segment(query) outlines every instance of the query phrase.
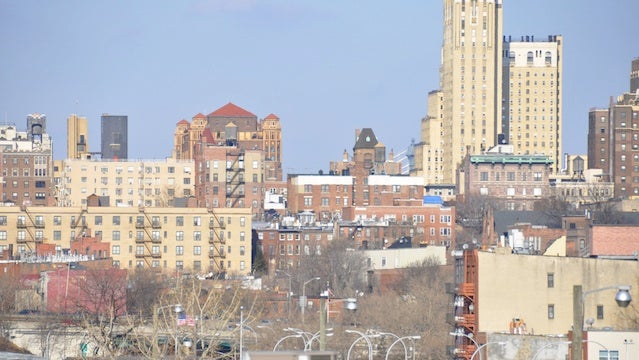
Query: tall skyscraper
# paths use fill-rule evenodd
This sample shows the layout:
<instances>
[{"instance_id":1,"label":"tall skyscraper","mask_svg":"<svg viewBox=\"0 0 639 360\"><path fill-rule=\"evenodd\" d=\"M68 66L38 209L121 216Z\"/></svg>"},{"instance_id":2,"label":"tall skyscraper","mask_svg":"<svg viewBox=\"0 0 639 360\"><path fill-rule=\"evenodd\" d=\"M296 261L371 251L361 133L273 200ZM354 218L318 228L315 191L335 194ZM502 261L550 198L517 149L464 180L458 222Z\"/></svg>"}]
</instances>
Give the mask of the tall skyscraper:
<instances>
[{"instance_id":1,"label":"tall skyscraper","mask_svg":"<svg viewBox=\"0 0 639 360\"><path fill-rule=\"evenodd\" d=\"M102 159L111 159L116 160L121 159L123 160L128 158L128 117L126 116L102 114L101 119L101 147Z\"/></svg>"},{"instance_id":2,"label":"tall skyscraper","mask_svg":"<svg viewBox=\"0 0 639 360\"><path fill-rule=\"evenodd\" d=\"M442 93L441 160L442 176L438 179L439 183L455 184L457 170L467 152L474 154L484 151L496 144L498 134L502 132L501 125L501 88L502 68L501 64L502 46L502 0L444 0L443 26L442 63L440 69L440 89ZM432 127L436 131L441 131L436 127Z\"/></svg>"},{"instance_id":3,"label":"tall skyscraper","mask_svg":"<svg viewBox=\"0 0 639 360\"><path fill-rule=\"evenodd\" d=\"M502 121L503 142L513 145L515 154L530 155L547 155L553 160L552 170L556 174L561 167L562 151L562 80L562 36L551 35L544 39L536 39L532 36L522 36L520 41L511 41L511 37L505 38L503 46Z\"/></svg>"},{"instance_id":4,"label":"tall skyscraper","mask_svg":"<svg viewBox=\"0 0 639 360\"><path fill-rule=\"evenodd\" d=\"M72 113L67 119L67 159L86 159L89 151L88 138L88 122L86 117L82 117Z\"/></svg>"}]
</instances>

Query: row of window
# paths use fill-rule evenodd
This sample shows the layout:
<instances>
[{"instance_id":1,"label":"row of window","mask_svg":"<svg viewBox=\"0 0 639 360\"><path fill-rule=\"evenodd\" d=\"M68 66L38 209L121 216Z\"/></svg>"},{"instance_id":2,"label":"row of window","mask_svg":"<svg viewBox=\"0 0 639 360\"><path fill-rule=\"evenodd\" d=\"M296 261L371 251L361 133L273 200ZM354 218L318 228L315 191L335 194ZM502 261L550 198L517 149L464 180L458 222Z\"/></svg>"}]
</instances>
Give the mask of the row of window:
<instances>
[{"instance_id":1,"label":"row of window","mask_svg":"<svg viewBox=\"0 0 639 360\"><path fill-rule=\"evenodd\" d=\"M224 241L225 238L230 240L233 239L232 232L221 232L217 233L217 239L214 231L210 231L209 236L209 241ZM16 235L16 239L19 241L26 241L30 239L28 230L17 230ZM160 235L160 231L153 231L151 234L151 241L160 241L163 239L167 239L168 235L165 230L162 238ZM44 230L36 229L33 233L33 239L37 241L43 241L45 238L45 234ZM111 232L111 241L117 241L121 240L121 232L116 230ZM175 236L175 241L185 241L184 231L176 231ZM58 241L62 240L62 232L59 230L53 230L53 240ZM135 238L138 241L145 241L146 236L144 231L137 231ZM8 240L8 232L5 230L0 230L0 241L4 241ZM194 241L201 241L202 237L200 231L195 231L191 240ZM239 234L239 241L246 241L246 233L242 230ZM71 240L76 239L76 232L72 230L70 237ZM133 240L133 232L129 230L128 238ZM103 234L99 231L95 231L95 235L100 236Z\"/></svg>"},{"instance_id":2,"label":"row of window","mask_svg":"<svg viewBox=\"0 0 639 360\"><path fill-rule=\"evenodd\" d=\"M152 166L137 166L137 172L139 173L154 174L152 173L158 174L162 173L162 167L158 166L150 167ZM98 171L97 166L93 166L93 170L89 170L89 167L83 164L80 169L82 172L93 171ZM104 167L100 167L100 172L103 174L108 174L112 168L102 166ZM127 166L126 173L135 173L136 166ZM116 174L120 174L124 172L124 167L115 167L114 170ZM169 174L175 173L175 166L170 166L166 168ZM72 166L68 165L65 169L65 172L72 173ZM191 167L184 167L184 173L191 173Z\"/></svg>"},{"instance_id":3,"label":"row of window","mask_svg":"<svg viewBox=\"0 0 639 360\"><path fill-rule=\"evenodd\" d=\"M511 181L528 181L528 179L532 179L534 181L542 181L543 177L543 172L519 172L519 180L516 179L517 172L512 171L508 172L496 172L490 172L490 177L492 177L493 181L504 181L502 180ZM480 181L489 181L489 171L481 171L480 174ZM532 174L532 178L530 177Z\"/></svg>"},{"instance_id":4,"label":"row of window","mask_svg":"<svg viewBox=\"0 0 639 360\"><path fill-rule=\"evenodd\" d=\"M148 217L140 215L135 217L128 215L128 223L133 224L135 219L136 226L143 226L147 224L154 226L158 226L168 223L169 216L151 216L149 224ZM226 218L222 216L216 222L213 217L209 218L208 226L222 227L233 222L231 217ZM87 222L86 216L81 216L76 223L76 216L70 216L70 224L86 226ZM33 215L33 222L35 226L42 226L45 224L43 215ZM175 216L175 226L185 226L185 216ZM203 222L201 216L192 216L193 226L202 226ZM118 226L122 223L120 215L115 215L111 217L112 225ZM27 216L20 215L16 217L18 225L27 225ZM103 225L103 216L97 214L94 218L94 225ZM62 216L53 216L53 225L57 226L62 225ZM8 225L7 216L0 216L0 225ZM246 218L243 216L239 218L239 223L241 227L246 227Z\"/></svg>"},{"instance_id":5,"label":"row of window","mask_svg":"<svg viewBox=\"0 0 639 360\"><path fill-rule=\"evenodd\" d=\"M166 254L168 252L168 248L165 244L162 248L160 245L153 245L151 249L151 255L161 255L162 253ZM143 245L137 245L135 248L135 255L146 255L146 247ZM219 250L219 254L215 255L225 256L223 255L232 253L232 247L227 245L226 250L223 246ZM111 252L112 255L121 255L121 245L112 245ZM184 246L179 245L175 247L175 254L179 256L184 255ZM202 246L193 246L193 255L202 255ZM240 246L239 255L244 257L246 254L245 246ZM128 253L133 255L133 245L128 245ZM209 252L213 252L215 251L213 247L209 247Z\"/></svg>"},{"instance_id":6,"label":"row of window","mask_svg":"<svg viewBox=\"0 0 639 360\"><path fill-rule=\"evenodd\" d=\"M232 269L232 263L230 260L225 262L220 260L219 267L221 270L228 269ZM195 271L202 271L202 262L198 260L193 261L192 269ZM178 259L175 263L175 268L178 270L184 270L184 261ZM135 266L139 268L145 267L146 265L144 260L135 260ZM153 268L160 268L160 260L152 260L151 265L149 265ZM245 268L245 261L241 260L239 263L239 270L244 272ZM214 260L211 260L209 264L209 268L218 268ZM120 260L114 260L112 264L116 267L120 267ZM162 268L167 269L168 267L167 260L163 260ZM133 268L133 260L129 260L129 268Z\"/></svg>"}]
</instances>

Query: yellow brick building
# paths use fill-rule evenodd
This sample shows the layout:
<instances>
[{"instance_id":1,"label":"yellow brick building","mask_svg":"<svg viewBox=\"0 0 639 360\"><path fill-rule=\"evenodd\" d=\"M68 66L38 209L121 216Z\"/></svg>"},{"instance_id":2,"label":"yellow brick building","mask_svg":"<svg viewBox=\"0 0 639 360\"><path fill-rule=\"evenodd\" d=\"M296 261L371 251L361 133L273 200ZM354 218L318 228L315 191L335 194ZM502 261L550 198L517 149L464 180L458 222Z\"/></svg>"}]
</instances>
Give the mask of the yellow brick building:
<instances>
[{"instance_id":1,"label":"yellow brick building","mask_svg":"<svg viewBox=\"0 0 639 360\"><path fill-rule=\"evenodd\" d=\"M252 226L250 209L218 209L214 212L204 208L109 207L86 206L76 207L12 207L0 207L0 249L6 250L14 257L34 256L38 244L54 244L56 254L69 253L72 242L81 242L92 236L109 244L108 249L115 265L125 269L133 269L137 267L150 267L165 270L182 270L197 273L222 273L228 275L245 275L251 272L251 232Z\"/></svg>"}]
</instances>

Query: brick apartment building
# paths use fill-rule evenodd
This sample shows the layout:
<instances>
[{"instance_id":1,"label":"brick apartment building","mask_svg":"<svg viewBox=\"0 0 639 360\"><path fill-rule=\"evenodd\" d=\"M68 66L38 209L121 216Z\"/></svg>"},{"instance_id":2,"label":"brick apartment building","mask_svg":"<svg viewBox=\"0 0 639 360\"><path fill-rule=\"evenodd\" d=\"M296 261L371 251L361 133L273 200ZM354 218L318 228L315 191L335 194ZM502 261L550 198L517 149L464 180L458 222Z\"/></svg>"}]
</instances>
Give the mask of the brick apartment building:
<instances>
[{"instance_id":1,"label":"brick apartment building","mask_svg":"<svg viewBox=\"0 0 639 360\"><path fill-rule=\"evenodd\" d=\"M510 146L498 146L497 148L481 155L467 155L462 166L464 183L463 184L463 197L489 197L497 209L512 210L533 210L535 202L550 196L549 176L552 172L552 161L548 156L536 155L513 155Z\"/></svg>"}]
</instances>

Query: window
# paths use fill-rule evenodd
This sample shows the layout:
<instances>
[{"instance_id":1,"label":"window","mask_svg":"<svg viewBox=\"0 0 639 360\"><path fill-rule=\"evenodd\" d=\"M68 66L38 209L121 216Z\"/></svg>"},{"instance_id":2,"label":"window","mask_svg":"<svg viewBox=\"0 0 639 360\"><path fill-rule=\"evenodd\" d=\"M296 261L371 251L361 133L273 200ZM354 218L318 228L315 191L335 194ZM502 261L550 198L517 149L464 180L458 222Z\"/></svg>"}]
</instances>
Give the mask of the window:
<instances>
[{"instance_id":1,"label":"window","mask_svg":"<svg viewBox=\"0 0 639 360\"><path fill-rule=\"evenodd\" d=\"M554 304L549 304L548 307L548 319L554 319L555 315L555 311Z\"/></svg>"},{"instance_id":2,"label":"window","mask_svg":"<svg viewBox=\"0 0 639 360\"><path fill-rule=\"evenodd\" d=\"M54 236L54 240L61 240L61 231L59 230L54 230L53 235Z\"/></svg>"},{"instance_id":3,"label":"window","mask_svg":"<svg viewBox=\"0 0 639 360\"><path fill-rule=\"evenodd\" d=\"M95 225L102 225L102 216L95 216L94 222L95 220Z\"/></svg>"},{"instance_id":4,"label":"window","mask_svg":"<svg viewBox=\"0 0 639 360\"><path fill-rule=\"evenodd\" d=\"M183 246L176 246L176 255L183 255L184 251L184 250Z\"/></svg>"},{"instance_id":5,"label":"window","mask_svg":"<svg viewBox=\"0 0 639 360\"><path fill-rule=\"evenodd\" d=\"M56 225L61 225L61 216L54 216L53 220L53 224Z\"/></svg>"},{"instance_id":6,"label":"window","mask_svg":"<svg viewBox=\"0 0 639 360\"><path fill-rule=\"evenodd\" d=\"M599 320L604 319L604 310L603 305L600 304L596 306L597 312L597 319Z\"/></svg>"},{"instance_id":7,"label":"window","mask_svg":"<svg viewBox=\"0 0 639 360\"><path fill-rule=\"evenodd\" d=\"M184 217L182 216L177 216L176 219L176 226L184 226Z\"/></svg>"},{"instance_id":8,"label":"window","mask_svg":"<svg viewBox=\"0 0 639 360\"><path fill-rule=\"evenodd\" d=\"M0 240L7 240L7 231L3 230L1 231L0 232Z\"/></svg>"},{"instance_id":9,"label":"window","mask_svg":"<svg viewBox=\"0 0 639 360\"><path fill-rule=\"evenodd\" d=\"M112 221L113 225L120 225L120 216L113 216Z\"/></svg>"},{"instance_id":10,"label":"window","mask_svg":"<svg viewBox=\"0 0 639 360\"><path fill-rule=\"evenodd\" d=\"M515 172L507 172L507 181L515 181Z\"/></svg>"},{"instance_id":11,"label":"window","mask_svg":"<svg viewBox=\"0 0 639 360\"><path fill-rule=\"evenodd\" d=\"M182 231L176 231L176 241L183 241L184 239L184 232Z\"/></svg>"},{"instance_id":12,"label":"window","mask_svg":"<svg viewBox=\"0 0 639 360\"><path fill-rule=\"evenodd\" d=\"M619 351L617 350L599 350L599 355L598 359L601 360L619 360L620 358Z\"/></svg>"},{"instance_id":13,"label":"window","mask_svg":"<svg viewBox=\"0 0 639 360\"><path fill-rule=\"evenodd\" d=\"M193 249L193 254L196 255L201 255L201 246L194 246Z\"/></svg>"},{"instance_id":14,"label":"window","mask_svg":"<svg viewBox=\"0 0 639 360\"><path fill-rule=\"evenodd\" d=\"M120 240L120 231L113 231L112 234L112 240L116 240L114 241Z\"/></svg>"},{"instance_id":15,"label":"window","mask_svg":"<svg viewBox=\"0 0 639 360\"><path fill-rule=\"evenodd\" d=\"M240 255L243 256L245 255L245 246L240 246Z\"/></svg>"},{"instance_id":16,"label":"window","mask_svg":"<svg viewBox=\"0 0 639 360\"><path fill-rule=\"evenodd\" d=\"M554 273L548 273L547 276L547 287L550 288L554 288Z\"/></svg>"},{"instance_id":17,"label":"window","mask_svg":"<svg viewBox=\"0 0 639 360\"><path fill-rule=\"evenodd\" d=\"M119 255L120 253L120 246L118 245L114 245L113 244L111 253L114 255Z\"/></svg>"}]
</instances>

